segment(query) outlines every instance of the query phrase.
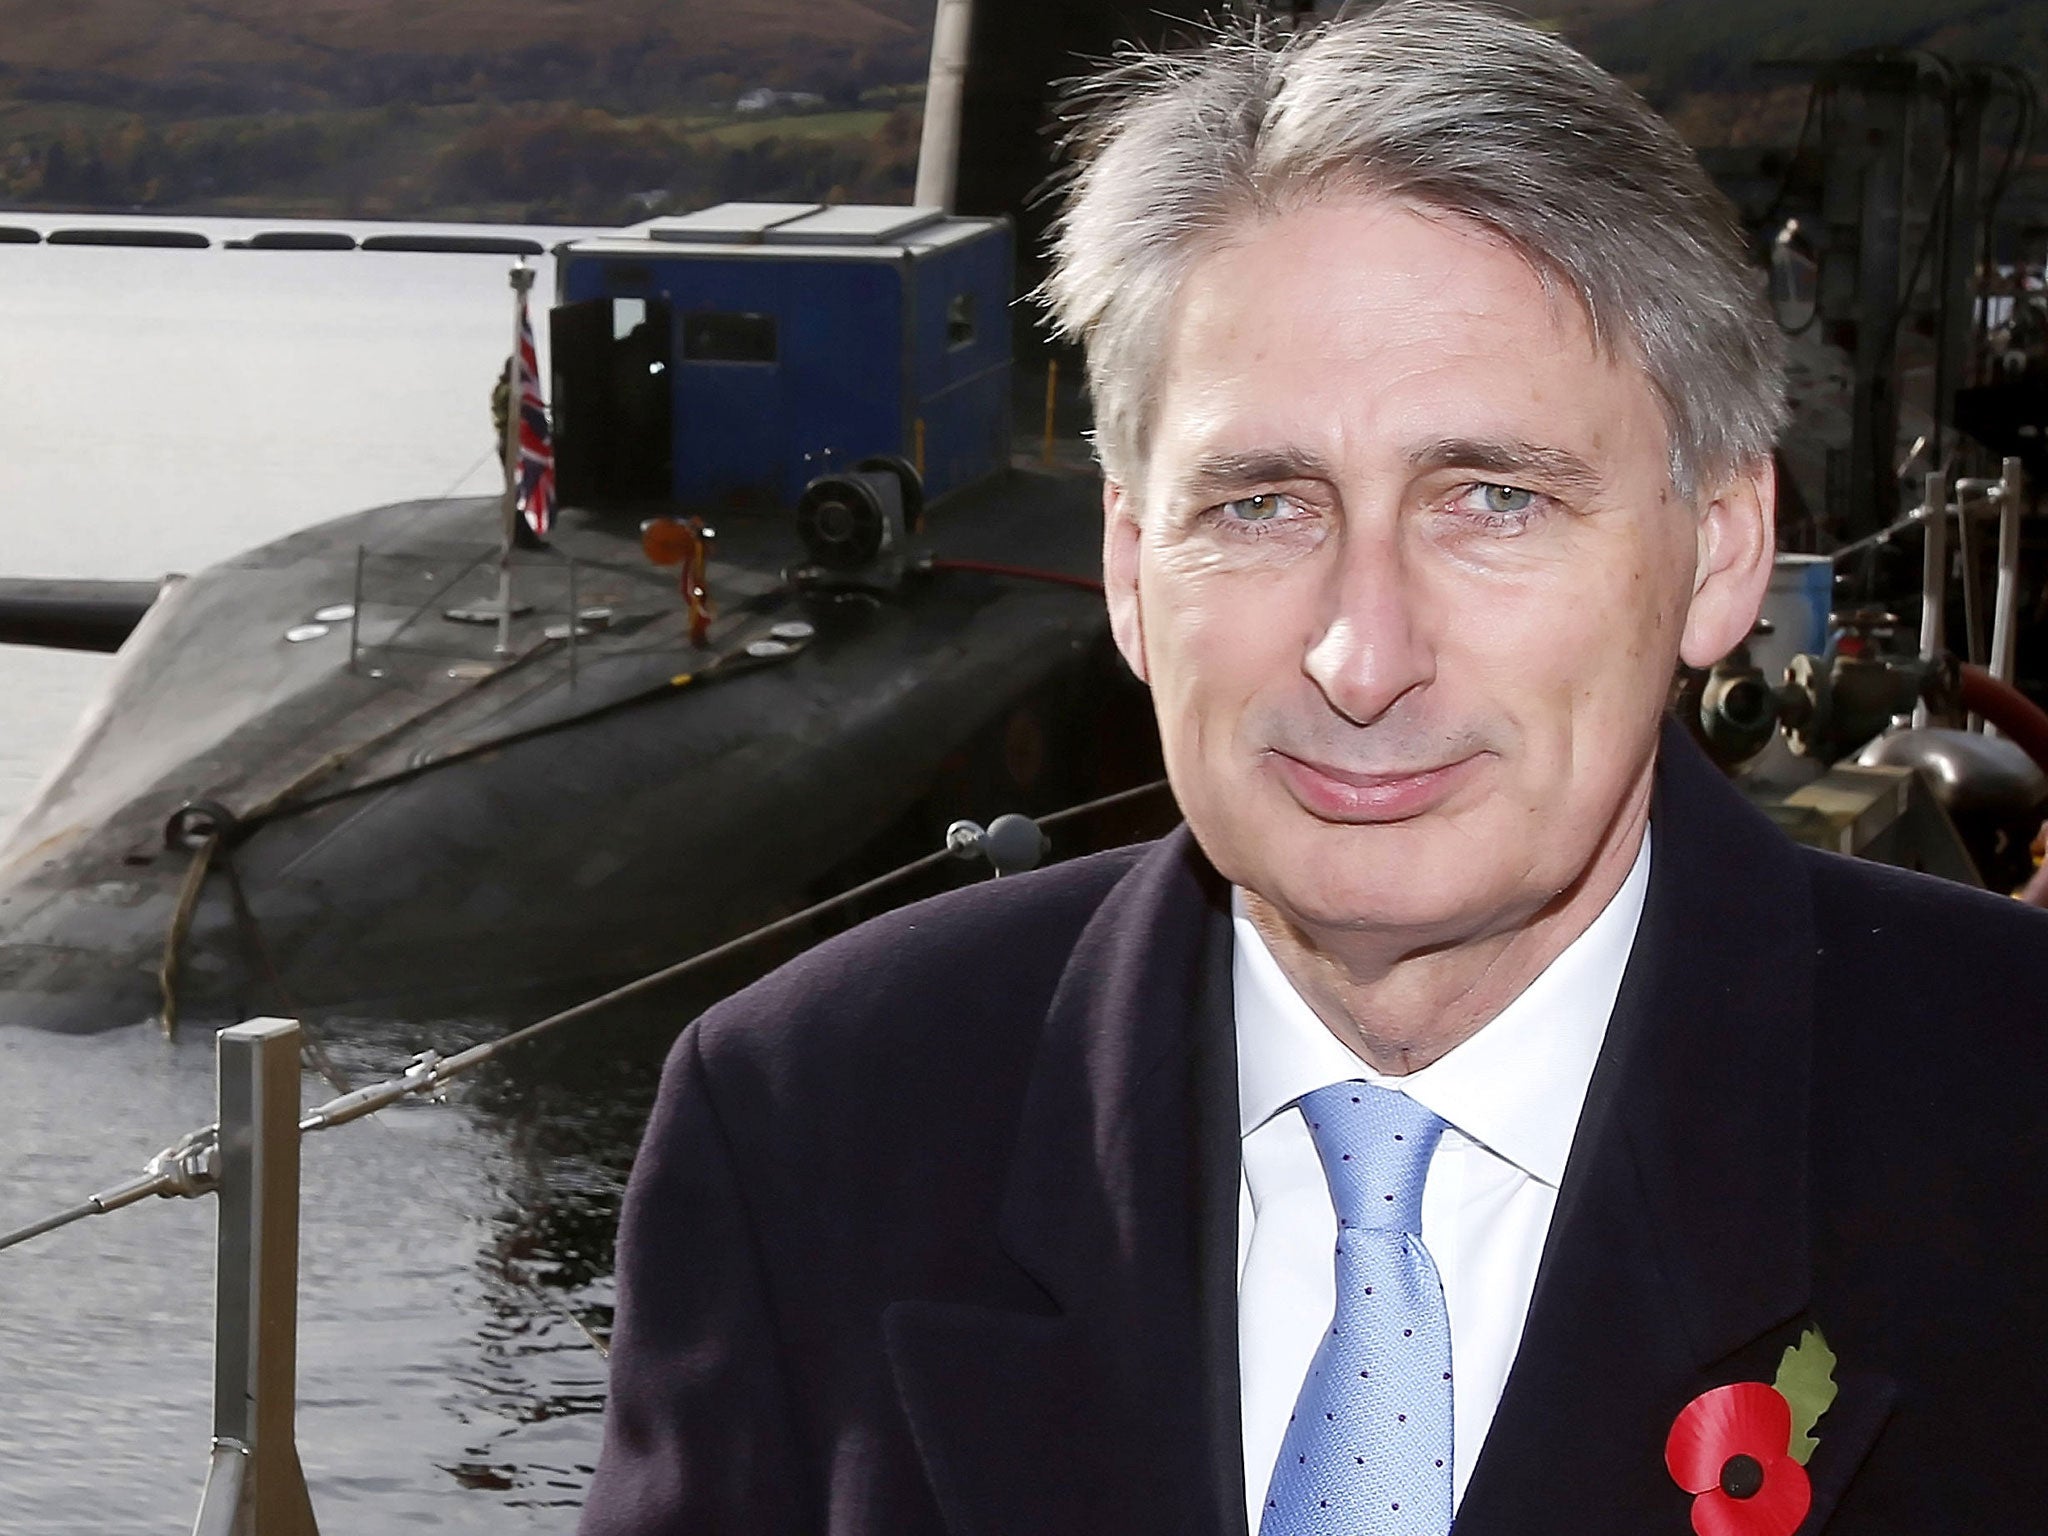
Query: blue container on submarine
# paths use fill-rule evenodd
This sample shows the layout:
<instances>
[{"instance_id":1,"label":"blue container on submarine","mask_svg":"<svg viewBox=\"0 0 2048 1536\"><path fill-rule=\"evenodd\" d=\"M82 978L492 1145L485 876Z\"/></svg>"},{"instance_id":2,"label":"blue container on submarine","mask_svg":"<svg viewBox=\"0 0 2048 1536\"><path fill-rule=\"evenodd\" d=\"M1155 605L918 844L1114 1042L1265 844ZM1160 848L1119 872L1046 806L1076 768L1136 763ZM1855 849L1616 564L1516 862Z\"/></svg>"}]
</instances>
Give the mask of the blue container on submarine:
<instances>
[{"instance_id":1,"label":"blue container on submarine","mask_svg":"<svg viewBox=\"0 0 2048 1536\"><path fill-rule=\"evenodd\" d=\"M926 498L940 498L999 472L1009 464L1012 233L1007 219L964 219L927 207L729 203L567 245L560 253L553 337L558 469L566 501L599 506L661 501L708 509L795 505L813 477L875 455L896 455L918 468Z\"/></svg>"}]
</instances>

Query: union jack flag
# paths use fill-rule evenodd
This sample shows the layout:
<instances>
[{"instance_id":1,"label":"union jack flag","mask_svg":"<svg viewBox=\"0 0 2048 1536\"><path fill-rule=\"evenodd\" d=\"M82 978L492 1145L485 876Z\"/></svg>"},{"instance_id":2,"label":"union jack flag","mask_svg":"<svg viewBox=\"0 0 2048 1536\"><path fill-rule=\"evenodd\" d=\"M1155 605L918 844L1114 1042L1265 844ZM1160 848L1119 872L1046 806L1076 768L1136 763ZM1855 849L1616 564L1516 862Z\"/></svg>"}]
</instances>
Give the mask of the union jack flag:
<instances>
[{"instance_id":1,"label":"union jack flag","mask_svg":"<svg viewBox=\"0 0 2048 1536\"><path fill-rule=\"evenodd\" d=\"M535 535L544 539L552 527L556 506L555 468L550 426L539 383L536 345L529 315L522 296L518 364L518 458L517 509Z\"/></svg>"}]
</instances>

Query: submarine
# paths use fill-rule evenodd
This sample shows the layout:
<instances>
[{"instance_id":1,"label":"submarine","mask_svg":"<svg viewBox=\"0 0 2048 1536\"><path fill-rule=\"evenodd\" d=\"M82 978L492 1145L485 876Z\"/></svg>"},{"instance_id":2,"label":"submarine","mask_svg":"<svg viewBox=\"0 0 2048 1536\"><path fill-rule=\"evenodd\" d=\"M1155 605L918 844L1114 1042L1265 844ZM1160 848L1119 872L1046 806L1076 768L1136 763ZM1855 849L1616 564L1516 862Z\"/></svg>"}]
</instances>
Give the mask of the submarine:
<instances>
[{"instance_id":1,"label":"submarine","mask_svg":"<svg viewBox=\"0 0 2048 1536\"><path fill-rule=\"evenodd\" d=\"M512 554L509 609L499 623L500 505L491 497L385 506L304 531L163 587L121 646L112 679L76 743L0 849L0 991L8 1020L70 1030L175 1018L221 1024L266 1009L404 1019L506 1018L671 960L787 910L901 821L1054 806L1119 784L1089 747L1124 692L1108 662L1094 574L1098 491L1087 469L1011 465L1008 227L925 209L733 204L568 248L558 255L556 394L564 507L543 548ZM653 558L686 527L656 507L690 509L707 531L695 587Z\"/></svg>"},{"instance_id":2,"label":"submarine","mask_svg":"<svg viewBox=\"0 0 2048 1536\"><path fill-rule=\"evenodd\" d=\"M940 843L953 818L1040 813L1156 779L1159 759L1141 689L1112 653L1099 588L1100 483L1075 429L1082 408L1018 304L1045 216L1031 195L1049 171L1051 84L1127 37L1152 38L1195 17L1137 4L1020 6L941 0L916 194L906 207L733 202L567 243L556 251L550 390L559 511L542 548L509 548L501 497L409 501L338 518L163 584L0 581L0 640L118 650L111 679L0 849L0 1022L67 1031L229 1023L265 1012L332 1020L506 1024L576 1001L748 931ZM1102 827L1108 841L1164 825L1161 814Z\"/></svg>"}]
</instances>

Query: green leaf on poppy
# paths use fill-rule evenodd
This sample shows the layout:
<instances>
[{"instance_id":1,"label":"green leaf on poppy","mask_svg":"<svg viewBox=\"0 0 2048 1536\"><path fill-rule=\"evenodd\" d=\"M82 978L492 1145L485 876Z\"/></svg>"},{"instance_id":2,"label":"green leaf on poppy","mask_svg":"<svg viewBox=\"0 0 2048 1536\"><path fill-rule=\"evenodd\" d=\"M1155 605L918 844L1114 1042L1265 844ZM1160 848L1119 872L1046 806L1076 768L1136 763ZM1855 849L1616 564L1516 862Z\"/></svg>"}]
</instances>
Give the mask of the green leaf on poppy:
<instances>
[{"instance_id":1,"label":"green leaf on poppy","mask_svg":"<svg viewBox=\"0 0 2048 1536\"><path fill-rule=\"evenodd\" d=\"M1810 1432L1835 1399L1837 1388L1832 1375L1838 1359L1815 1326L1806 1329L1797 1345L1786 1347L1773 1384L1792 1409L1792 1426L1788 1455L1804 1466L1817 1447L1817 1439Z\"/></svg>"}]
</instances>

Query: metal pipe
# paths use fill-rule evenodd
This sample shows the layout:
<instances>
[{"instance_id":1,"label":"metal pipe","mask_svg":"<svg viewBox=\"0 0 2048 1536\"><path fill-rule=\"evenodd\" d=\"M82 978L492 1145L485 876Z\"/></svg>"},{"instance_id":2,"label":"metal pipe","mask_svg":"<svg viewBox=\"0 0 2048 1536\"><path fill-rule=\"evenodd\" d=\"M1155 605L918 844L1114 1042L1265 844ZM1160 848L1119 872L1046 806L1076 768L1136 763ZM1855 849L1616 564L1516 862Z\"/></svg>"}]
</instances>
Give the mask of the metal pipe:
<instances>
[{"instance_id":1,"label":"metal pipe","mask_svg":"<svg viewBox=\"0 0 2048 1536\"><path fill-rule=\"evenodd\" d=\"M1962 659L1972 664L1983 664L1984 658L1981 552L1971 485L1967 480L1959 480L1954 488L1958 515L1957 533L1964 615L1965 638Z\"/></svg>"},{"instance_id":2,"label":"metal pipe","mask_svg":"<svg viewBox=\"0 0 2048 1536\"><path fill-rule=\"evenodd\" d=\"M1932 460L1941 463L1949 446L1958 387L1967 381L1976 304L1981 302L1977 284L1979 239L1989 228L1976 215L1981 205L1980 172L1984 111L1988 93L1979 79L1950 81L1946 141L1949 169L1938 211L1941 223L1935 292Z\"/></svg>"},{"instance_id":3,"label":"metal pipe","mask_svg":"<svg viewBox=\"0 0 2048 1536\"><path fill-rule=\"evenodd\" d=\"M2011 685L2015 672L2021 517L2022 470L2018 457L2004 458L1999 492L1999 525L1997 570L1989 669L1993 679Z\"/></svg>"},{"instance_id":4,"label":"metal pipe","mask_svg":"<svg viewBox=\"0 0 2048 1536\"><path fill-rule=\"evenodd\" d=\"M300 1143L301 1030L293 1020L258 1019L228 1028L217 1035L220 1183L217 1227L214 1410L215 1463L195 1523L194 1531L246 1530L266 1536L317 1536L317 1528L294 1440ZM240 1477L222 1464L222 1450L230 1446L247 1453Z\"/></svg>"},{"instance_id":5,"label":"metal pipe","mask_svg":"<svg viewBox=\"0 0 2048 1536\"><path fill-rule=\"evenodd\" d=\"M1923 527L1923 586L1919 653L1923 661L1933 661L1945 648L1945 600L1947 584L1947 507L1945 478L1938 470L1924 476ZM1913 726L1922 728L1929 723L1928 707L1924 699L1914 705Z\"/></svg>"},{"instance_id":6,"label":"metal pipe","mask_svg":"<svg viewBox=\"0 0 2048 1536\"><path fill-rule=\"evenodd\" d=\"M970 46L972 0L938 0L927 78L919 153L912 203L953 212L956 200L963 101Z\"/></svg>"},{"instance_id":7,"label":"metal pipe","mask_svg":"<svg viewBox=\"0 0 2048 1536\"><path fill-rule=\"evenodd\" d=\"M1828 219L1830 239L1841 238L1850 260L1830 263L1850 283L1854 315L1853 376L1846 507L1848 533L1857 537L1890 523L1898 507L1892 457L1898 438L1898 400L1891 383L1898 349L1897 318L1912 295L1902 290L1905 183L1912 114L1921 88L1917 63L1887 58L1837 66L1832 73L1847 88L1838 92L1842 131L1829 133L1829 179L1858 189L1840 202L1842 214Z\"/></svg>"}]
</instances>

